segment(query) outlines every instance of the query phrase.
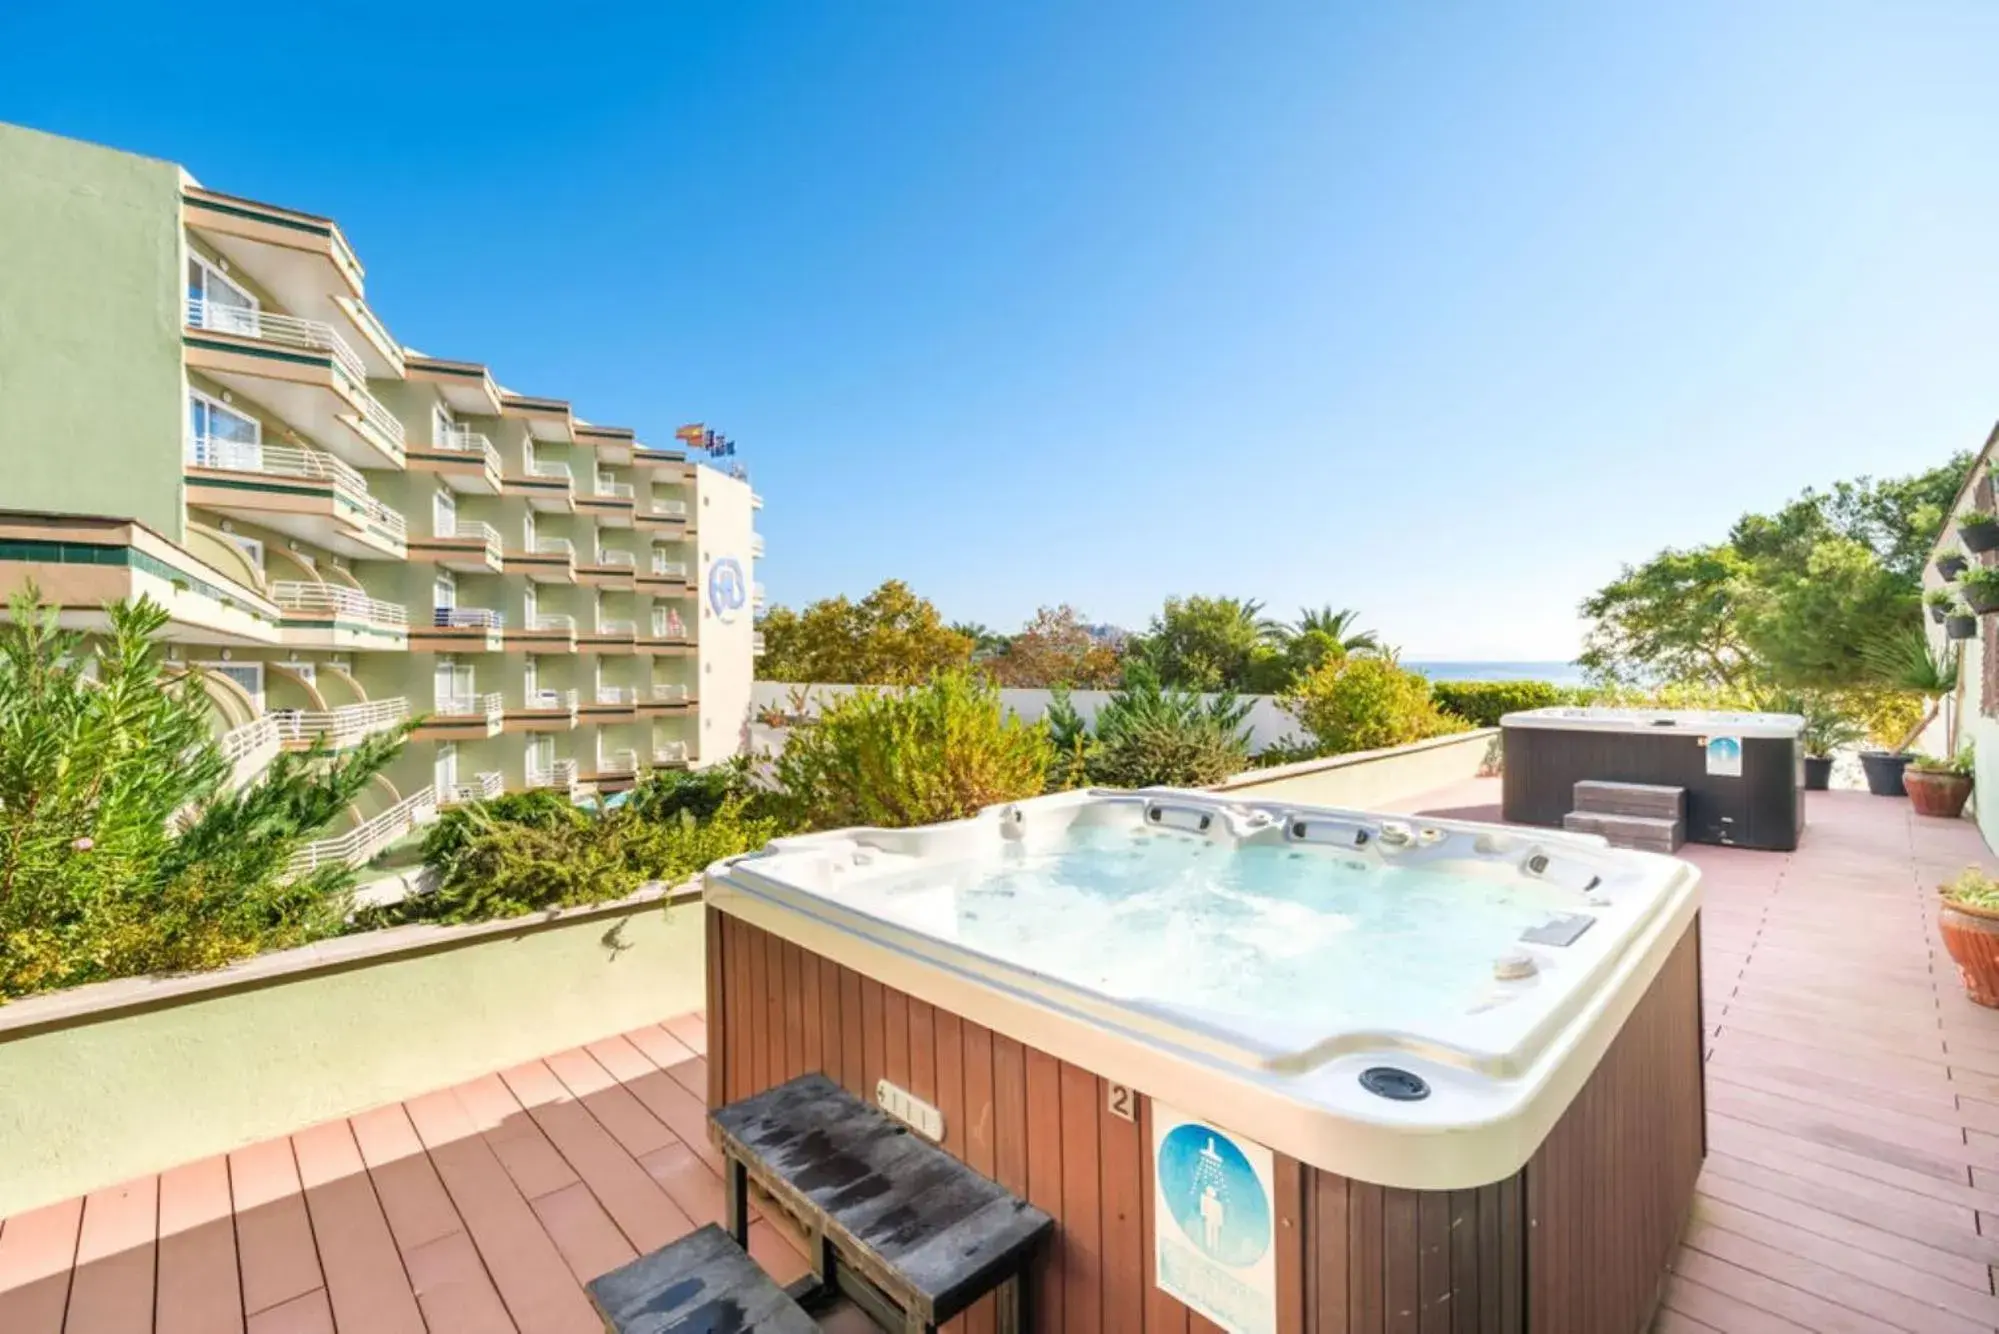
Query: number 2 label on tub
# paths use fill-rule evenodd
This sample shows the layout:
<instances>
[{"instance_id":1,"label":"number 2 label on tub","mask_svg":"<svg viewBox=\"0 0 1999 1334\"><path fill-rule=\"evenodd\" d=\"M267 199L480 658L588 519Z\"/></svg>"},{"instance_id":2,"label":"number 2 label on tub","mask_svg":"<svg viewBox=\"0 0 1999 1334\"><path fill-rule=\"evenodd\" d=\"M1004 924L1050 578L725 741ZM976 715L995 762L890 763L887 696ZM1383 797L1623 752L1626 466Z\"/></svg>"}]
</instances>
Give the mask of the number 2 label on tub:
<instances>
[{"instance_id":1,"label":"number 2 label on tub","mask_svg":"<svg viewBox=\"0 0 1999 1334\"><path fill-rule=\"evenodd\" d=\"M1232 1334L1273 1334L1277 1324L1273 1235L1274 1163L1269 1149L1154 1101L1153 1108L1155 1283L1159 1289Z\"/></svg>"}]
</instances>

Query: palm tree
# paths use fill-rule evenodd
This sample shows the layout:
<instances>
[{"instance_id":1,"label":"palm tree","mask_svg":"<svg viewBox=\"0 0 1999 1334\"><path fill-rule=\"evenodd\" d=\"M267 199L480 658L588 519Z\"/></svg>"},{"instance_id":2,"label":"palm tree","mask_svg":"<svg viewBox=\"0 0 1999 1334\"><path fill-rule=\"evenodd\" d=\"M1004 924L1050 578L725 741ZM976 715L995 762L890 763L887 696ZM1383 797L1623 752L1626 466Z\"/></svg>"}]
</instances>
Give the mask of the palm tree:
<instances>
[{"instance_id":1,"label":"palm tree","mask_svg":"<svg viewBox=\"0 0 1999 1334\"><path fill-rule=\"evenodd\" d=\"M958 622L948 625L950 630L969 639L973 645L971 657L975 660L984 660L1005 652L1010 638L978 622Z\"/></svg>"},{"instance_id":2,"label":"palm tree","mask_svg":"<svg viewBox=\"0 0 1999 1334\"><path fill-rule=\"evenodd\" d=\"M1317 609L1302 608L1298 620L1284 631L1289 637L1316 632L1322 633L1338 644L1345 653L1378 650L1381 646L1376 632L1355 629L1359 614L1356 610L1345 608L1335 609L1328 604Z\"/></svg>"},{"instance_id":3,"label":"palm tree","mask_svg":"<svg viewBox=\"0 0 1999 1334\"><path fill-rule=\"evenodd\" d=\"M1934 720L1944 699L1954 692L1958 683L1959 661L1955 645L1946 640L1940 648L1933 645L1925 628L1918 622L1901 631L1885 634L1863 648L1862 658L1869 675L1882 687L1921 698L1925 705L1924 714L1895 748L1896 753L1906 752Z\"/></svg>"}]
</instances>

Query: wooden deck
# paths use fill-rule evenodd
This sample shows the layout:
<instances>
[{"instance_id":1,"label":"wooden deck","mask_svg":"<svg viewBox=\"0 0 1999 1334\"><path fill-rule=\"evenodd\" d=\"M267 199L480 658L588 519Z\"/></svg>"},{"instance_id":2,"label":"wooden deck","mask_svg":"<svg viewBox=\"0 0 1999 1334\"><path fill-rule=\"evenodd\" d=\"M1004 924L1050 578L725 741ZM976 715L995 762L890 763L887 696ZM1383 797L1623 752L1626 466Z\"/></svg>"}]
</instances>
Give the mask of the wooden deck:
<instances>
[{"instance_id":1,"label":"wooden deck","mask_svg":"<svg viewBox=\"0 0 1999 1334\"><path fill-rule=\"evenodd\" d=\"M1794 855L1688 848L1708 877L1705 935L1711 1151L1695 1211L1655 1328L1663 1334L1781 1331L1999 1331L1999 1016L1966 1003L1935 935L1932 885L1967 862L1988 860L1971 825L1915 819L1905 802L1815 793L1805 845ZM721 1216L722 1188L704 1126L706 1028L698 1016L685 1016L474 1081L0 1222L0 1331L11 1334L106 1332L477 1331L598 1331L581 1282ZM768 1220L757 1221L751 1251L783 1282L804 1272L802 1256ZM1410 808L1495 819L1496 789L1486 783L1428 797Z\"/></svg>"}]
</instances>

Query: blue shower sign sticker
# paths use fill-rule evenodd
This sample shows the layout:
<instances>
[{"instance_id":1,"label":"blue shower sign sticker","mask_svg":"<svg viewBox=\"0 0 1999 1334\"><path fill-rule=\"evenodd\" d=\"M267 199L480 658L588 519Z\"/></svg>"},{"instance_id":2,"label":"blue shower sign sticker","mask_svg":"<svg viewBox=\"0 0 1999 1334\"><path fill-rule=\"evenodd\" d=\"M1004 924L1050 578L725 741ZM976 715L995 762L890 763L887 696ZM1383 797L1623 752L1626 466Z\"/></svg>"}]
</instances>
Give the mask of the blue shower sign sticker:
<instances>
[{"instance_id":1,"label":"blue shower sign sticker","mask_svg":"<svg viewBox=\"0 0 1999 1334\"><path fill-rule=\"evenodd\" d=\"M1274 1163L1270 1150L1202 1120L1184 1115L1155 1100L1152 1104L1154 1186L1155 1284L1159 1289L1232 1334L1275 1334L1276 1292L1273 1236Z\"/></svg>"},{"instance_id":2,"label":"blue shower sign sticker","mask_svg":"<svg viewBox=\"0 0 1999 1334\"><path fill-rule=\"evenodd\" d=\"M1705 739L1707 775L1738 777L1742 774L1742 744L1740 738L1731 736L1716 736Z\"/></svg>"}]
</instances>

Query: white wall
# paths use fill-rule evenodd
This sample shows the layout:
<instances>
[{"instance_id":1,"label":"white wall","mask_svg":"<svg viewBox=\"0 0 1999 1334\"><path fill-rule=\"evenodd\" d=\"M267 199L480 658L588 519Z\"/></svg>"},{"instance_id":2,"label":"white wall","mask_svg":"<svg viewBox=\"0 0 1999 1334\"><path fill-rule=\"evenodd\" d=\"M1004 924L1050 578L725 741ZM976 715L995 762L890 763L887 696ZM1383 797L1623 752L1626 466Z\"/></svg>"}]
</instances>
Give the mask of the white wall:
<instances>
[{"instance_id":1,"label":"white wall","mask_svg":"<svg viewBox=\"0 0 1999 1334\"><path fill-rule=\"evenodd\" d=\"M751 586L757 578L751 547L754 512L750 484L703 465L697 469L694 488L697 510L697 551L699 762L705 766L727 760L745 749L752 710L754 606L749 600L733 611L718 607L710 577L716 561L734 559Z\"/></svg>"},{"instance_id":2,"label":"white wall","mask_svg":"<svg viewBox=\"0 0 1999 1334\"><path fill-rule=\"evenodd\" d=\"M1251 752L1260 752L1282 739L1304 739L1304 728L1279 706L1275 697L1264 695L1238 697L1252 705L1246 723L1251 730ZM1054 692L1043 689L1003 689L999 694L1010 710L1028 722L1039 720L1046 713ZM757 710L773 707L789 710L796 685L758 680L754 685L753 707ZM1113 692L1101 690L1078 690L1070 692L1070 700L1085 720L1094 723L1096 714ZM807 713L815 713L820 699L835 699L854 690L854 685L808 685ZM759 728L760 745L764 732Z\"/></svg>"}]
</instances>

